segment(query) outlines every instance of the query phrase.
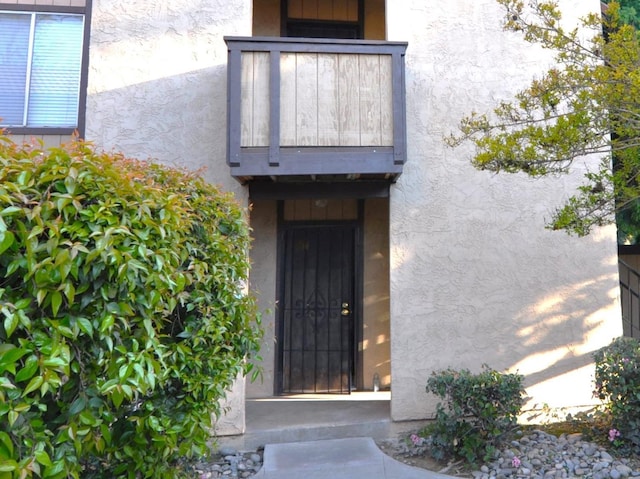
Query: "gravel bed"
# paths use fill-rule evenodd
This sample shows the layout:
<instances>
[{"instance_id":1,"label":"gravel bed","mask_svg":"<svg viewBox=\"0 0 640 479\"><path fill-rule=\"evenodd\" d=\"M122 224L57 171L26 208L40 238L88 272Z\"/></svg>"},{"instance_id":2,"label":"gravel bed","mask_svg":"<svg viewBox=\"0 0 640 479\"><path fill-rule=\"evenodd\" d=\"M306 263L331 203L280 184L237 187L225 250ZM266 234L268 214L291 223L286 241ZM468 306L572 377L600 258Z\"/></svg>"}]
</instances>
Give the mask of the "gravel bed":
<instances>
[{"instance_id":1,"label":"gravel bed","mask_svg":"<svg viewBox=\"0 0 640 479\"><path fill-rule=\"evenodd\" d=\"M391 439L378 443L385 453L408 464L425 467L440 473L476 479L559 479L572 478L595 479L622 479L640 477L640 461L613 457L605 448L592 442L584 441L581 434L564 434L558 437L539 430L535 430L524 434L511 442L497 454L495 460L481 466L478 470L461 472L459 467L455 472L449 467L436 466L435 462L415 460L428 454L428 440L420 446L415 446L405 439ZM223 448L215 455L207 461L193 463L194 478L201 479L238 478L245 479L254 475L262 466L263 450L242 452L229 448Z\"/></svg>"}]
</instances>

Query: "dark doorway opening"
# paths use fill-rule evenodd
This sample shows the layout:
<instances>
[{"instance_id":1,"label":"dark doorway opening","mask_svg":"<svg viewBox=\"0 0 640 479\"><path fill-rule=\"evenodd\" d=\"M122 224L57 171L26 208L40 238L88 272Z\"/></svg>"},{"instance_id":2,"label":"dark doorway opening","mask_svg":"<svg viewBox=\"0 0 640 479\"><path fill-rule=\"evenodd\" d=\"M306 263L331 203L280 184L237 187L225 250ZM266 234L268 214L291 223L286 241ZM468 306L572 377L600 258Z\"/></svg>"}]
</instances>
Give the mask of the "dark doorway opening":
<instances>
[{"instance_id":1,"label":"dark doorway opening","mask_svg":"<svg viewBox=\"0 0 640 479\"><path fill-rule=\"evenodd\" d=\"M284 223L281 231L280 244L281 271L279 313L277 390L278 394L317 393L349 394L355 385L357 333L356 274L356 249L358 226L357 222L324 222L314 224Z\"/></svg>"}]
</instances>

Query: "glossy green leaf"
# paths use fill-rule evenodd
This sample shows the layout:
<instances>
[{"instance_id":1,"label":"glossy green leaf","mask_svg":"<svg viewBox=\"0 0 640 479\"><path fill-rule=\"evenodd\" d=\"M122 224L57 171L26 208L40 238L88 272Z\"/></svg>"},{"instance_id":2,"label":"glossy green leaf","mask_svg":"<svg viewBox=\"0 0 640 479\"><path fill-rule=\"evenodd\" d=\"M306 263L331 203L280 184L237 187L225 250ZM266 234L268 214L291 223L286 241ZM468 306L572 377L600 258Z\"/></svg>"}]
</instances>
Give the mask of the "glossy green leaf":
<instances>
[{"instance_id":1,"label":"glossy green leaf","mask_svg":"<svg viewBox=\"0 0 640 479\"><path fill-rule=\"evenodd\" d=\"M12 246L15 240L15 238L12 232L7 230L5 231L0 231L0 254L4 253L8 248Z\"/></svg>"},{"instance_id":2,"label":"glossy green leaf","mask_svg":"<svg viewBox=\"0 0 640 479\"><path fill-rule=\"evenodd\" d=\"M86 318L82 317L78 317L80 318L76 318L76 320L81 331L90 336L93 335L93 326L90 320Z\"/></svg>"},{"instance_id":3,"label":"glossy green leaf","mask_svg":"<svg viewBox=\"0 0 640 479\"><path fill-rule=\"evenodd\" d=\"M28 350L21 348L17 348L14 346L9 344L5 344L0 347L0 373L5 371L9 371L15 374L16 366L17 361L21 358L28 353Z\"/></svg>"},{"instance_id":4,"label":"glossy green leaf","mask_svg":"<svg viewBox=\"0 0 640 479\"><path fill-rule=\"evenodd\" d=\"M3 460L5 461L0 461L0 472L9 472L17 470L18 466L18 463L14 460Z\"/></svg>"},{"instance_id":5,"label":"glossy green leaf","mask_svg":"<svg viewBox=\"0 0 640 479\"><path fill-rule=\"evenodd\" d=\"M19 323L19 317L17 313L10 311L6 311L3 323L4 329L9 339L17 327Z\"/></svg>"},{"instance_id":6,"label":"glossy green leaf","mask_svg":"<svg viewBox=\"0 0 640 479\"><path fill-rule=\"evenodd\" d=\"M112 314L108 314L103 317L100 327L100 332L103 333L107 332L109 330L113 327L115 323L115 319L113 315Z\"/></svg>"},{"instance_id":7,"label":"glossy green leaf","mask_svg":"<svg viewBox=\"0 0 640 479\"><path fill-rule=\"evenodd\" d=\"M53 465L49 456L47 452L43 450L38 450L40 451L36 451L34 455L37 462L42 465L51 467Z\"/></svg>"},{"instance_id":8,"label":"glossy green leaf","mask_svg":"<svg viewBox=\"0 0 640 479\"><path fill-rule=\"evenodd\" d=\"M15 382L22 382L32 378L38 369L38 360L36 356L30 356L26 361L24 367L18 371L15 377Z\"/></svg>"},{"instance_id":9,"label":"glossy green leaf","mask_svg":"<svg viewBox=\"0 0 640 479\"><path fill-rule=\"evenodd\" d=\"M87 405L87 401L85 397L84 396L80 396L74 401L73 402L69 408L69 414L72 416L79 414L80 412L84 410Z\"/></svg>"},{"instance_id":10,"label":"glossy green leaf","mask_svg":"<svg viewBox=\"0 0 640 479\"><path fill-rule=\"evenodd\" d=\"M60 460L55 461L51 467L47 467L44 471L42 477L45 478L55 478L60 475L64 471L65 467L65 463L63 459L58 459Z\"/></svg>"},{"instance_id":11,"label":"glossy green leaf","mask_svg":"<svg viewBox=\"0 0 640 479\"><path fill-rule=\"evenodd\" d=\"M50 295L51 301L51 306L53 315L55 318L58 314L59 309L62 304L62 296L60 292L59 291L55 291Z\"/></svg>"},{"instance_id":12,"label":"glossy green leaf","mask_svg":"<svg viewBox=\"0 0 640 479\"><path fill-rule=\"evenodd\" d=\"M23 397L27 395L41 387L45 379L41 376L36 376L30 380L28 384L24 389L22 395Z\"/></svg>"},{"instance_id":13,"label":"glossy green leaf","mask_svg":"<svg viewBox=\"0 0 640 479\"><path fill-rule=\"evenodd\" d=\"M116 388L112 390L111 395L111 399L116 408L119 408L122 403L124 399L124 395L121 389L120 388Z\"/></svg>"},{"instance_id":14,"label":"glossy green leaf","mask_svg":"<svg viewBox=\"0 0 640 479\"><path fill-rule=\"evenodd\" d=\"M10 436L5 431L0 431L0 461L9 459L13 456L14 452L14 446Z\"/></svg>"}]
</instances>

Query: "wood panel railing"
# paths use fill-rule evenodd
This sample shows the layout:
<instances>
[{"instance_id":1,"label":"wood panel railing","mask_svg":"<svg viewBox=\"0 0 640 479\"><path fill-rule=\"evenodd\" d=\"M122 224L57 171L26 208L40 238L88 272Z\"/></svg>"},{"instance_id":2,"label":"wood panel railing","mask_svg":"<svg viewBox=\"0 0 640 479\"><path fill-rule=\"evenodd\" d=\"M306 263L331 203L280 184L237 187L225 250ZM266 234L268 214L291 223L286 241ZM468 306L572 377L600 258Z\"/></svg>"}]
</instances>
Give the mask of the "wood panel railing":
<instances>
[{"instance_id":1,"label":"wood panel railing","mask_svg":"<svg viewBox=\"0 0 640 479\"><path fill-rule=\"evenodd\" d=\"M399 175L406 158L405 98L404 81L404 54L407 43L393 42L259 37L255 38L226 37L229 50L228 79L228 117L229 139L228 161L234 176L248 177L256 176L323 174L382 174Z\"/></svg>"}]
</instances>

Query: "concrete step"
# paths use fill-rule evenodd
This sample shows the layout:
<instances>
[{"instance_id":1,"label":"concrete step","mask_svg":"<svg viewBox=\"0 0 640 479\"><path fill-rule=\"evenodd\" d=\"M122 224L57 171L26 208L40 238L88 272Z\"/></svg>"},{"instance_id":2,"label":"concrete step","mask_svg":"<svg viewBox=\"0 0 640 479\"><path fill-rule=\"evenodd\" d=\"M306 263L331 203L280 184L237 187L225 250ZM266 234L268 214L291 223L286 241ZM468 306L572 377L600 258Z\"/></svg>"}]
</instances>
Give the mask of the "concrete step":
<instances>
[{"instance_id":1,"label":"concrete step","mask_svg":"<svg viewBox=\"0 0 640 479\"><path fill-rule=\"evenodd\" d=\"M217 437L218 447L226 446L245 451L254 450L267 444L289 443L346 438L369 437L375 440L394 437L406 431L413 431L425 424L413 422L401 423L390 421L390 396L388 392L377 393L359 393L346 396L306 395L259 399L247 399L246 404L246 434L237 436Z\"/></svg>"}]
</instances>

